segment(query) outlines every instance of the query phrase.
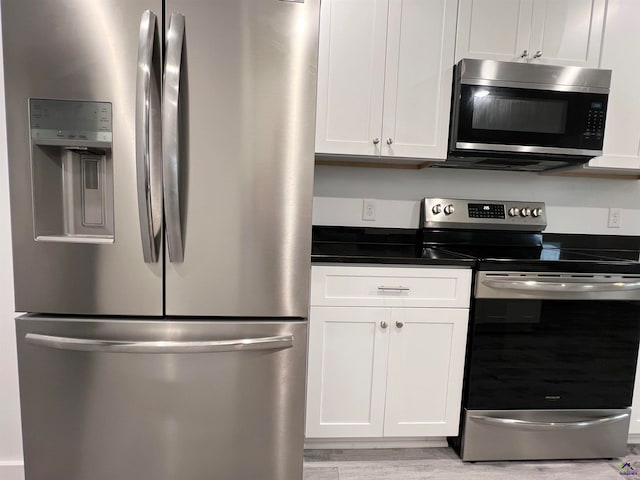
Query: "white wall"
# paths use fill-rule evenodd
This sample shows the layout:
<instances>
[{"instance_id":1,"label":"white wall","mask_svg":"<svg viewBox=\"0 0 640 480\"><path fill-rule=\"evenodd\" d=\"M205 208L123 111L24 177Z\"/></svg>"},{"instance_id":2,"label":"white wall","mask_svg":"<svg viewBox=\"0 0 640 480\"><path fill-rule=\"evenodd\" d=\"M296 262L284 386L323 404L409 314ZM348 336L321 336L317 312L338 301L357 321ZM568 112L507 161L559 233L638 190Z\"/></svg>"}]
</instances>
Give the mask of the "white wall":
<instances>
[{"instance_id":1,"label":"white wall","mask_svg":"<svg viewBox=\"0 0 640 480\"><path fill-rule=\"evenodd\" d=\"M419 221L419 200L423 197L436 197L509 200L546 201L548 217L548 232L561 233L581 233L623 235L640 235L640 181L543 176L531 173L496 172L490 171L435 169L412 170L329 166L317 166L315 172L313 223L317 225L340 225L409 228L417 228ZM362 221L362 199L377 199L377 222ZM622 228L607 228L608 207L622 208Z\"/></svg>"}]
</instances>

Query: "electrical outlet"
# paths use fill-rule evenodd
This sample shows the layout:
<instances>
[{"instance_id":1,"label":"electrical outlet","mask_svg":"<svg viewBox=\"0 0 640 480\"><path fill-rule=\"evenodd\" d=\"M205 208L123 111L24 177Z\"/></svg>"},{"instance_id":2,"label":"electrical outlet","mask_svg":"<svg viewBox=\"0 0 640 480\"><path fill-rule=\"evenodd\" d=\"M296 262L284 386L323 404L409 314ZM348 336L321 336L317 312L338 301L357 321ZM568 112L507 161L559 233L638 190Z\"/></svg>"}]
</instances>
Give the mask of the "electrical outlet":
<instances>
[{"instance_id":1,"label":"electrical outlet","mask_svg":"<svg viewBox=\"0 0 640 480\"><path fill-rule=\"evenodd\" d=\"M621 218L622 212L620 208L609 208L608 219L608 228L620 228L621 226Z\"/></svg>"},{"instance_id":2,"label":"electrical outlet","mask_svg":"<svg viewBox=\"0 0 640 480\"><path fill-rule=\"evenodd\" d=\"M365 221L376 221L376 201L371 199L364 199L363 202L363 206L362 219Z\"/></svg>"}]
</instances>

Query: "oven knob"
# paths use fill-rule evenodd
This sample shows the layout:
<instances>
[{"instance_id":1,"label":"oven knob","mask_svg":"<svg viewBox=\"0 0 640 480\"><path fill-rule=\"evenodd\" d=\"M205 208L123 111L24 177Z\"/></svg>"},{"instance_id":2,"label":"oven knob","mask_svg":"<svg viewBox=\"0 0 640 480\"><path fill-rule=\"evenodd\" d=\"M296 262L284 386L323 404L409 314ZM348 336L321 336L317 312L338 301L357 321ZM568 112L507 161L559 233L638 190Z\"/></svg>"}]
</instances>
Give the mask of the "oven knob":
<instances>
[{"instance_id":1,"label":"oven knob","mask_svg":"<svg viewBox=\"0 0 640 480\"><path fill-rule=\"evenodd\" d=\"M453 205L450 204L444 207L444 213L447 215L453 214L455 210Z\"/></svg>"},{"instance_id":2,"label":"oven knob","mask_svg":"<svg viewBox=\"0 0 640 480\"><path fill-rule=\"evenodd\" d=\"M441 213L442 209L442 206L439 204L437 204L433 206L432 209L433 214L437 214Z\"/></svg>"},{"instance_id":3,"label":"oven knob","mask_svg":"<svg viewBox=\"0 0 640 480\"><path fill-rule=\"evenodd\" d=\"M542 212L543 212L541 208L536 208L532 210L532 213L533 217L537 217L541 216Z\"/></svg>"},{"instance_id":4,"label":"oven knob","mask_svg":"<svg viewBox=\"0 0 640 480\"><path fill-rule=\"evenodd\" d=\"M523 208L520 213L522 217L527 217L531 214L531 210L528 208Z\"/></svg>"},{"instance_id":5,"label":"oven knob","mask_svg":"<svg viewBox=\"0 0 640 480\"><path fill-rule=\"evenodd\" d=\"M514 217L519 215L520 213L520 209L516 207L511 207L508 212L510 217Z\"/></svg>"}]
</instances>

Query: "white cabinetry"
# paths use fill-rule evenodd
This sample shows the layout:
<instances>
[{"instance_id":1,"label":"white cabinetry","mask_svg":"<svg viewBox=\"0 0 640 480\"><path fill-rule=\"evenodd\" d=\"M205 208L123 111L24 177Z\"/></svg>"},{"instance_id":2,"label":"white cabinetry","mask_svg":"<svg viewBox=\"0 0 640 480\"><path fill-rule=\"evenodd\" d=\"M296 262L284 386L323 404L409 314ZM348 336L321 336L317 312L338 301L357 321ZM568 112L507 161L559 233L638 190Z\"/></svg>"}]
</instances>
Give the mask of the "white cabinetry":
<instances>
[{"instance_id":1,"label":"white cabinetry","mask_svg":"<svg viewBox=\"0 0 640 480\"><path fill-rule=\"evenodd\" d=\"M602 48L601 68L612 69L612 82L609 98L605 133L603 155L590 161L584 168L588 173L621 173L640 174L640 90L637 85L640 78L640 56L636 51L640 43L640 2L636 0L609 0L604 38Z\"/></svg>"},{"instance_id":2,"label":"white cabinetry","mask_svg":"<svg viewBox=\"0 0 640 480\"><path fill-rule=\"evenodd\" d=\"M312 271L312 303L310 321L306 435L311 438L402 437L455 435L458 429L469 305L471 271L467 269L313 266Z\"/></svg>"},{"instance_id":3,"label":"white cabinetry","mask_svg":"<svg viewBox=\"0 0 640 480\"><path fill-rule=\"evenodd\" d=\"M597 67L599 63L600 51L607 0L460 0L456 53L456 61L462 58L471 58L516 61L522 60L553 64Z\"/></svg>"},{"instance_id":4,"label":"white cabinetry","mask_svg":"<svg viewBox=\"0 0 640 480\"><path fill-rule=\"evenodd\" d=\"M640 354L639 354L634 387L634 394L632 402L632 408L631 419L629 429L629 435L640 436ZM640 442L632 442L635 443L640 443Z\"/></svg>"},{"instance_id":5,"label":"white cabinetry","mask_svg":"<svg viewBox=\"0 0 640 480\"><path fill-rule=\"evenodd\" d=\"M403 157L446 159L457 9L456 2L448 0L323 0L321 10L316 145L316 152L325 155L358 155L374 157Z\"/></svg>"}]
</instances>

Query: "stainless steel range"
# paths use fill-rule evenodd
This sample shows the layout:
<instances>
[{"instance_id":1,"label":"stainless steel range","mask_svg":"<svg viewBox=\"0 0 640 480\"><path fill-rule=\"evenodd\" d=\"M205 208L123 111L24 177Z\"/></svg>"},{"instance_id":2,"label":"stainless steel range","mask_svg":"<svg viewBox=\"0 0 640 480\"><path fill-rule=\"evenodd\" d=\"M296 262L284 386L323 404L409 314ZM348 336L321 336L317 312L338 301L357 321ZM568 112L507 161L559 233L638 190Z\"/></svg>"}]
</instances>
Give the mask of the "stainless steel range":
<instances>
[{"instance_id":1,"label":"stainless steel range","mask_svg":"<svg viewBox=\"0 0 640 480\"><path fill-rule=\"evenodd\" d=\"M546 226L546 209L543 203L439 199L424 199L422 206L422 238L425 251L439 250L477 258L468 342L460 435L449 440L465 461L617 457L625 454L640 334L640 270L636 252L588 248L564 241L562 236L543 237L542 232Z\"/></svg>"}]
</instances>

